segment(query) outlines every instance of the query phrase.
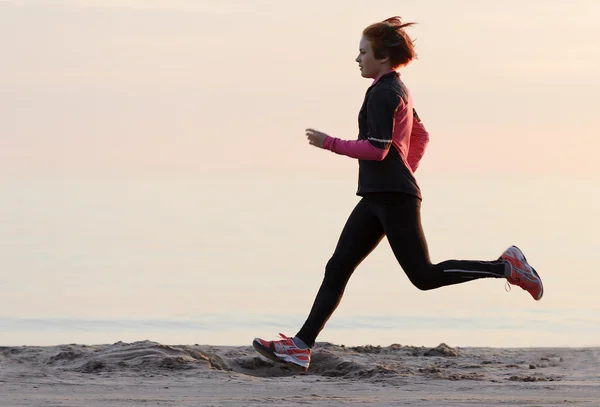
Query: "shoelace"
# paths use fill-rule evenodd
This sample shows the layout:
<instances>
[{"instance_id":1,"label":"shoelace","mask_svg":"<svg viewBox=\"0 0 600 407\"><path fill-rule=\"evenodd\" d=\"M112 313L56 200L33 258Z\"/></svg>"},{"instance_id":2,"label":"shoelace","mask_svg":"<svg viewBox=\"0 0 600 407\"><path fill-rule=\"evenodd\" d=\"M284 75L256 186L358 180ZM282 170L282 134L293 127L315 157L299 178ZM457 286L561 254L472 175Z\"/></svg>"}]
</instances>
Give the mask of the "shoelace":
<instances>
[{"instance_id":1,"label":"shoelace","mask_svg":"<svg viewBox=\"0 0 600 407\"><path fill-rule=\"evenodd\" d=\"M278 340L272 341L275 345L277 348L277 345L281 346L283 351L284 348L285 350L284 346L290 346L287 344L285 345L282 343L288 340L289 340L292 345L295 346L296 346L292 338L285 335L281 333L279 333L279 335L282 339L283 340Z\"/></svg>"},{"instance_id":2,"label":"shoelace","mask_svg":"<svg viewBox=\"0 0 600 407\"><path fill-rule=\"evenodd\" d=\"M505 280L505 291L507 292L511 292L512 288L512 284L507 280ZM527 289L525 287L519 286L522 290L527 291Z\"/></svg>"},{"instance_id":3,"label":"shoelace","mask_svg":"<svg viewBox=\"0 0 600 407\"><path fill-rule=\"evenodd\" d=\"M281 333L279 333L279 336L285 340L289 340L294 347L298 349L304 350L306 350L297 346L292 337L289 337Z\"/></svg>"}]
</instances>

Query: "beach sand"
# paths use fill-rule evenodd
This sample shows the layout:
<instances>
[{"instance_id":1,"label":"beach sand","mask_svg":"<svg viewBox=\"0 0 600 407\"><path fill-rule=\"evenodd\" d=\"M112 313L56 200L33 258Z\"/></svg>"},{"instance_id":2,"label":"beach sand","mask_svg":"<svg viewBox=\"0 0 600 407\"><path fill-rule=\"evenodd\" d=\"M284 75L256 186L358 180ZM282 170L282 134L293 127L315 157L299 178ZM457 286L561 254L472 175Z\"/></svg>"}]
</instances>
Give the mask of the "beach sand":
<instances>
[{"instance_id":1,"label":"beach sand","mask_svg":"<svg viewBox=\"0 0 600 407\"><path fill-rule=\"evenodd\" d=\"M391 406L400 405L425 406L600 406L600 348L532 348L528 349L500 348L453 348L442 344L435 348L398 345L349 347L319 342L314 349L312 365L306 374L293 371L285 365L276 364L258 355L251 346L165 345L149 341L131 343L117 343L109 345L80 345L0 347L0 406L245 406Z\"/></svg>"}]
</instances>

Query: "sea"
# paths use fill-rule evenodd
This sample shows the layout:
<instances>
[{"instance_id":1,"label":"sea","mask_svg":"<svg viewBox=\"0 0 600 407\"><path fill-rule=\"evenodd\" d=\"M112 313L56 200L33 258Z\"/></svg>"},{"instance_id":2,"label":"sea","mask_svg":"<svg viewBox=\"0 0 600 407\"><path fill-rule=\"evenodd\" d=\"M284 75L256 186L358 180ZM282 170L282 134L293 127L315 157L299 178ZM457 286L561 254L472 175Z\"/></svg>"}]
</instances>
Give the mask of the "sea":
<instances>
[{"instance_id":1,"label":"sea","mask_svg":"<svg viewBox=\"0 0 600 407\"><path fill-rule=\"evenodd\" d=\"M169 344L249 345L254 337L273 338L279 334L294 335L304 322L323 277L324 268L352 208L357 203L355 174L264 173L258 174L208 174L164 177L72 176L5 177L0 182L0 345L99 344L148 340ZM456 175L425 174L420 180L423 193L422 220L432 260L497 258L508 245L519 245L543 278L546 295L538 303L518 287L507 287L504 280L488 279L422 292L411 285L393 255L386 240L358 267L347 287L343 299L317 340L346 345L434 345L497 347L577 347L600 346L600 273L594 268L600 264L600 181L591 177Z\"/></svg>"}]
</instances>

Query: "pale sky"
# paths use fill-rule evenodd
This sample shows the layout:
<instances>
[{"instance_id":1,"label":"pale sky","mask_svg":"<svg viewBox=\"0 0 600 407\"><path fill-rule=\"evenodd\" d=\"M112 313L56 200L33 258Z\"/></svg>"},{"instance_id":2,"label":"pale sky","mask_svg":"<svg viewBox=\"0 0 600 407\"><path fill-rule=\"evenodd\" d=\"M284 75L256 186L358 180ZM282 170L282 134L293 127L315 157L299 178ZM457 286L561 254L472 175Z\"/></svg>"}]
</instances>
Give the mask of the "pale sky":
<instances>
[{"instance_id":1,"label":"pale sky","mask_svg":"<svg viewBox=\"0 0 600 407\"><path fill-rule=\"evenodd\" d=\"M423 220L433 262L451 258L495 258L510 244L521 245L543 275L547 295L537 304L517 288L507 295L497 280L470 284L423 294L410 285L386 244L376 250L353 277L338 316L351 319L357 315L454 315L486 320L493 309L507 321L525 314L542 322L555 318L562 323L529 337L506 330L460 330L443 337L469 345L474 333L490 337L487 345L569 343L571 334L581 336L577 344L597 344L597 331L574 331L578 318L589 313L594 330L599 312L596 291L600 277L589 265L599 263L600 141L600 23L600 0L378 0L209 0L0 0L0 318L172 318L212 312L238 313L241 300L247 313L293 313L301 322L311 303L338 235L356 200L356 161L308 146L303 132L308 126L348 140L357 137L357 115L370 80L361 78L355 59L362 30L369 24L396 15L419 24L408 31L415 38L419 59L401 72L432 140L416 175L424 193ZM11 344L40 343L42 337L34 332L15 332ZM383 343L380 330L352 335L360 343ZM262 332L246 333L222 341L213 335L202 340L241 344ZM332 329L322 339L335 342L346 339ZM65 343L87 339L60 332ZM426 332L415 343L436 340ZM157 340L180 342L176 336ZM116 334L108 340L129 340Z\"/></svg>"},{"instance_id":2,"label":"pale sky","mask_svg":"<svg viewBox=\"0 0 600 407\"><path fill-rule=\"evenodd\" d=\"M357 114L369 81L361 78L354 60L361 31L368 24L395 15L420 23L408 31L416 39L418 58L402 75L412 92L415 104L433 139L421 168L424 173L485 171L508 171L523 174L569 173L588 176L599 173L600 120L596 112L600 90L600 2L593 0L514 0L499 2L459 0L378 1L376 7L364 1L220 1L18 0L0 2L0 47L4 56L0 71L0 172L5 175L40 176L78 174L199 174L207 171L316 170L347 171L355 165L350 160L334 159L306 145L303 129L313 127L342 138L356 138Z\"/></svg>"}]
</instances>

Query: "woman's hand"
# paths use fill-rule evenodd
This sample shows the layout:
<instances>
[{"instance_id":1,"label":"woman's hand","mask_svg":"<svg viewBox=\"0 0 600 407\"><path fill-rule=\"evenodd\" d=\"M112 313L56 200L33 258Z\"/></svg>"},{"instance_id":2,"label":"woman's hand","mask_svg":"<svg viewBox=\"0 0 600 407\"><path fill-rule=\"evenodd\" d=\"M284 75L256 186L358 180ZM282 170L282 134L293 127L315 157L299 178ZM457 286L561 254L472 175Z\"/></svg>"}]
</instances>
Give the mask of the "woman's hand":
<instances>
[{"instance_id":1,"label":"woman's hand","mask_svg":"<svg viewBox=\"0 0 600 407\"><path fill-rule=\"evenodd\" d=\"M321 148L323 148L323 145L324 141L328 135L313 129L308 128L310 129L306 129L306 135L308 140L311 145Z\"/></svg>"}]
</instances>

